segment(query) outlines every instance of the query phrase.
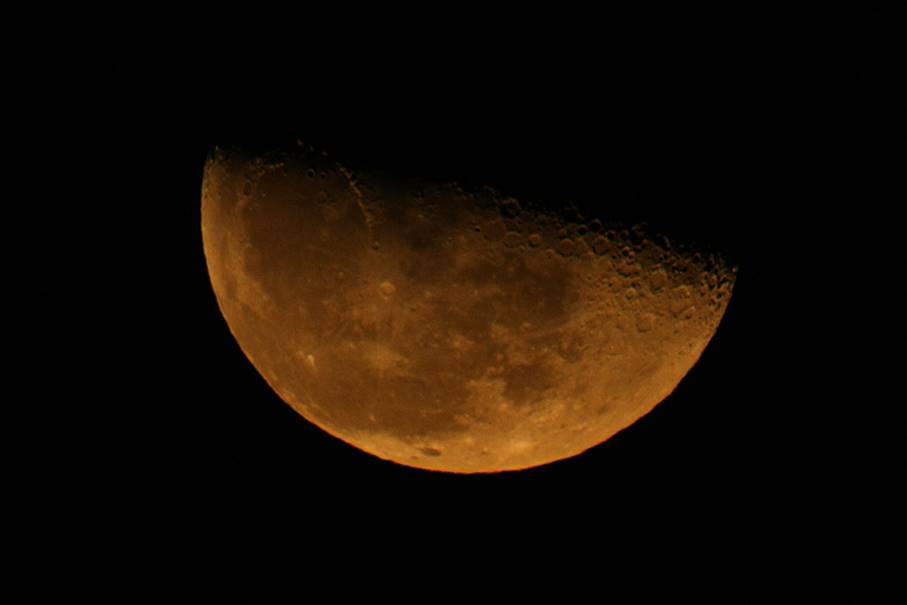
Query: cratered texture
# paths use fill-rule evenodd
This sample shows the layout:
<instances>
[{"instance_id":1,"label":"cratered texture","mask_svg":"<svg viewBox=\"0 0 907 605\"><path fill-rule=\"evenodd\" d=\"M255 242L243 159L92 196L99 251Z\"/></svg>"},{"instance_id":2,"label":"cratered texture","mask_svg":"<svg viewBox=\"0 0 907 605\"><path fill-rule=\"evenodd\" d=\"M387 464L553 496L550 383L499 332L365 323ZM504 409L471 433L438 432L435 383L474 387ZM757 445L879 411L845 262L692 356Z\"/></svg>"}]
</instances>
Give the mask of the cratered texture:
<instances>
[{"instance_id":1,"label":"cratered texture","mask_svg":"<svg viewBox=\"0 0 907 605\"><path fill-rule=\"evenodd\" d=\"M717 256L685 250L637 225L621 229L597 219L531 205L487 189L467 191L456 185L396 180L380 174L353 174L322 154L303 148L260 156L214 148L205 166L202 201L203 244L211 279L221 311L243 351L275 391L300 414L329 433L371 454L409 466L452 472L490 472L531 467L578 454L629 426L669 395L698 358L716 330L730 296L736 270Z\"/></svg>"}]
</instances>

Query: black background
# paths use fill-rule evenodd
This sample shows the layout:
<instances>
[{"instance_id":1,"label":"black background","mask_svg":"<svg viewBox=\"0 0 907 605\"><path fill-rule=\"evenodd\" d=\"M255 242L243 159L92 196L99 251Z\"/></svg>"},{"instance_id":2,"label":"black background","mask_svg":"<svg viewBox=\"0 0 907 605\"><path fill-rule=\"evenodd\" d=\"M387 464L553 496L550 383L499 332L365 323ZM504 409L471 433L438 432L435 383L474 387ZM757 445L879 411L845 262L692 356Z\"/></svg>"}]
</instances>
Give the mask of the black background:
<instances>
[{"instance_id":1,"label":"black background","mask_svg":"<svg viewBox=\"0 0 907 605\"><path fill-rule=\"evenodd\" d=\"M454 595L475 601L537 597L556 602L616 602L715 597L727 602L775 601L793 593L820 601L873 602L904 569L902 554L886 555L902 525L892 517L903 433L882 437L904 390L887 385L904 357L899 351L904 297L899 208L903 203L903 23L886 14L765 14L576 12L561 5L468 12L459 5L401 10L320 9L301 4L294 9L156 6L143 12L114 5L68 11L21 38L27 51L15 58L19 127L40 149L52 149L51 175L33 182L26 199L62 220L67 248L33 288L76 333L67 342L65 365L76 370L66 397L41 399L37 461L46 463L32 544L38 547L36 595L112 593L128 601L153 593L189 601L308 602L395 598L431 602ZM629 429L581 456L527 471L484 476L434 474L381 461L335 440L298 416L267 387L230 335L209 284L201 245L200 192L203 162L212 143L287 143L299 139L328 150L346 164L492 185L519 198L575 204L601 216L644 220L728 253L740 270L727 314L700 361L668 399ZM49 363L35 390L57 378Z\"/></svg>"}]
</instances>

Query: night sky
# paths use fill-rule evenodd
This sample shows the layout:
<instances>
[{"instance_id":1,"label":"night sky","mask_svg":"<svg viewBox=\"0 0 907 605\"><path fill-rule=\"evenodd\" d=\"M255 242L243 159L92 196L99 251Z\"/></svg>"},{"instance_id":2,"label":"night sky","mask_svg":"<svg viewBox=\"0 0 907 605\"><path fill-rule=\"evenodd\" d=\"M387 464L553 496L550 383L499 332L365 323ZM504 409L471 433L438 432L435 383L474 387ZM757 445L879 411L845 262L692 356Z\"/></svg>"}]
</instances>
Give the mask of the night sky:
<instances>
[{"instance_id":1,"label":"night sky","mask_svg":"<svg viewBox=\"0 0 907 605\"><path fill-rule=\"evenodd\" d=\"M541 598L546 602L617 602L717 598L729 603L776 601L793 594L818 602L874 602L892 596L885 582L905 575L904 556L880 556L904 525L895 518L894 486L903 473L903 429L887 418L904 394L888 384L903 366L904 269L888 266L902 256L903 146L904 27L890 15L661 13L571 12L557 4L528 13L525 7L489 14L461 9L360 13L353 9L258 10L253 2L242 10L188 13L177 5L143 12L111 6L56 15L16 63L27 84L12 94L32 123L51 127L42 141L57 152L52 181L68 190L49 205L74 241L61 260L60 290L75 300L63 318L76 333L65 362L77 372L66 399L41 399L37 464L47 464L37 507L35 603L52 594L116 594L125 602L156 593L177 601L339 602ZM721 325L702 357L672 395L632 427L579 457L521 472L474 477L432 473L381 461L328 436L284 404L246 359L219 312L202 253L200 214L201 171L211 144L274 145L298 140L326 149L350 166L492 186L516 198L575 205L606 217L642 220L727 254L740 267L735 291Z\"/></svg>"}]
</instances>

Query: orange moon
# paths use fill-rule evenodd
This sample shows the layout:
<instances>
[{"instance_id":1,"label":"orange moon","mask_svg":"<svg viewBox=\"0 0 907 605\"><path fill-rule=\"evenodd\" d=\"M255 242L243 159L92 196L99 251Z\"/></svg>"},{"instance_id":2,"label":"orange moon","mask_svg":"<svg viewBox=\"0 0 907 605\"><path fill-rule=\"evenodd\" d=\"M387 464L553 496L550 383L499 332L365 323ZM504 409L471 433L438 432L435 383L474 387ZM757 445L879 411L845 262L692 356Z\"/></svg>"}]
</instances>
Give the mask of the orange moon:
<instances>
[{"instance_id":1,"label":"orange moon","mask_svg":"<svg viewBox=\"0 0 907 605\"><path fill-rule=\"evenodd\" d=\"M423 469L462 473L493 472L527 468L578 455L629 426L668 396L700 356L718 326L730 296L737 270L716 255L689 251L638 226L626 228L500 196L493 190L465 191L458 185L396 180L380 174L354 174L322 154L301 146L297 151L255 155L215 147L205 164L201 214L204 251L217 302L241 349L278 395L306 419L347 443L386 460Z\"/></svg>"}]
</instances>

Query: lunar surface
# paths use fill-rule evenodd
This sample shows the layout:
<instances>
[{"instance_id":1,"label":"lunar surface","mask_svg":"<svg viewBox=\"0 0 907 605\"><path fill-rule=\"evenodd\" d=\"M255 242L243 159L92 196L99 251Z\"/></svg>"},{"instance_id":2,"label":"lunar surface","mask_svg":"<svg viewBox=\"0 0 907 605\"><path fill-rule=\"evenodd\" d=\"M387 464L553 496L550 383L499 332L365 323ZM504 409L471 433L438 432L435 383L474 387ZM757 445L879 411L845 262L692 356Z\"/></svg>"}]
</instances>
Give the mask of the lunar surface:
<instances>
[{"instance_id":1,"label":"lunar surface","mask_svg":"<svg viewBox=\"0 0 907 605\"><path fill-rule=\"evenodd\" d=\"M454 184L403 182L377 174L354 174L326 156L301 146L298 150L257 156L215 147L206 162L202 198L202 236L213 289L226 322L245 354L280 397L312 423L350 444L383 459L420 468L463 473L504 471L536 466L579 454L629 426L668 396L700 356L718 326L729 299L736 270L717 256L684 249L640 226L626 227L501 196L491 188L468 192Z\"/></svg>"}]
</instances>

